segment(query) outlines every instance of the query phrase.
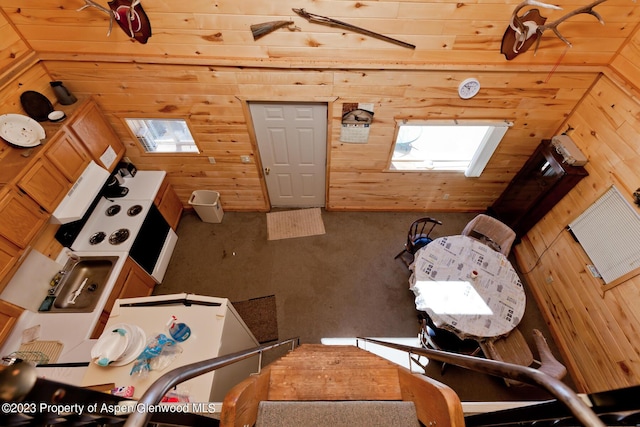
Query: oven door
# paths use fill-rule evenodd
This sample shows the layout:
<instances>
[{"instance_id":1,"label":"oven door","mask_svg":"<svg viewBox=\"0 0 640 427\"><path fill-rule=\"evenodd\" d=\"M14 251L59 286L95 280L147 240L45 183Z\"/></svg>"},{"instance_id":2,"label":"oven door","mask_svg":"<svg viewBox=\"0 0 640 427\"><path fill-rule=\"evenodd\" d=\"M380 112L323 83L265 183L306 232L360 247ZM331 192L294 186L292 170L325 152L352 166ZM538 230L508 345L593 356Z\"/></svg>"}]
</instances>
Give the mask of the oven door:
<instances>
[{"instance_id":1,"label":"oven door","mask_svg":"<svg viewBox=\"0 0 640 427\"><path fill-rule=\"evenodd\" d=\"M161 283L177 241L177 237L155 205L152 204L131 248L129 255L134 260L149 274L155 279L157 283Z\"/></svg>"}]
</instances>

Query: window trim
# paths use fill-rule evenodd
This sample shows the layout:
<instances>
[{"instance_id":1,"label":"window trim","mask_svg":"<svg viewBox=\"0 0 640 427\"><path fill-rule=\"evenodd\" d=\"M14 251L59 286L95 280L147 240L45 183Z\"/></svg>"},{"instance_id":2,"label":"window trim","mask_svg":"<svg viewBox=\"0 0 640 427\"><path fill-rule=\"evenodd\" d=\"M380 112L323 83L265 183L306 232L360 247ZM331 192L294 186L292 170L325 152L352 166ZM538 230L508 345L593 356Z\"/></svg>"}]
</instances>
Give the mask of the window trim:
<instances>
[{"instance_id":1,"label":"window trim","mask_svg":"<svg viewBox=\"0 0 640 427\"><path fill-rule=\"evenodd\" d=\"M393 157L401 125L408 125L417 126L421 125L462 126L488 126L493 127L484 137L473 156L467 168L464 172L465 177L479 177L482 173L509 128L513 126L513 122L509 120L484 120L464 119L438 120L420 119L396 119L393 141L390 152L386 171L395 172L418 173L434 172L445 173L457 173L460 171L450 170L438 170L434 171L427 169L392 169Z\"/></svg>"},{"instance_id":2,"label":"window trim","mask_svg":"<svg viewBox=\"0 0 640 427\"><path fill-rule=\"evenodd\" d=\"M121 115L119 116L125 128L135 142L140 151L140 155L145 156L194 156L192 157L200 156L203 152L196 139L196 135L193 130L191 123L188 117L181 116L163 117L159 117L155 115L141 114L136 114L135 116ZM127 120L183 120L185 123L194 141L194 144L198 150L195 152L153 152L147 151L142 143L135 134L127 122Z\"/></svg>"}]
</instances>

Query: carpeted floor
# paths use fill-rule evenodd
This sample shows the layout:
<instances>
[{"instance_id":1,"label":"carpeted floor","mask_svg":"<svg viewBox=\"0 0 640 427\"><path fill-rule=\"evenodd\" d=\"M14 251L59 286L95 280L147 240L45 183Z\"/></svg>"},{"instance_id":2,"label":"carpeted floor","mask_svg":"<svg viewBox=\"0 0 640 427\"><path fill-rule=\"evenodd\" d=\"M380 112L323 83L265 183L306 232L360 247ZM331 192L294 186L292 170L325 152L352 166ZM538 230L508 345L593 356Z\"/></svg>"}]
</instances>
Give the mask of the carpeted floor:
<instances>
[{"instance_id":1,"label":"carpeted floor","mask_svg":"<svg viewBox=\"0 0 640 427\"><path fill-rule=\"evenodd\" d=\"M433 231L433 237L458 234L475 214L451 213L363 212L329 212L321 210L326 234L279 240L267 240L266 213L225 212L223 223L203 223L194 212L185 212L177 232L179 239L163 283L155 288L156 295L184 292L228 298L232 301L243 301L275 294L279 339L299 337L302 343L319 343L322 338L366 336L371 337L416 337L419 327L412 292L408 289L409 270L401 261L393 258L403 249L409 225L421 216L432 216L444 222ZM450 366L442 376L438 362L428 364L427 372L430 376L451 386L464 401L507 400L549 398L548 394L533 390L529 387L507 388L500 379ZM555 355L560 356L533 297L528 293L527 308L519 327L533 349L531 330L536 327L545 334Z\"/></svg>"},{"instance_id":2,"label":"carpeted floor","mask_svg":"<svg viewBox=\"0 0 640 427\"><path fill-rule=\"evenodd\" d=\"M269 296L254 298L249 300L232 302L232 305L238 313L259 343L265 343L278 340L278 330L277 319L276 298L274 294Z\"/></svg>"}]
</instances>

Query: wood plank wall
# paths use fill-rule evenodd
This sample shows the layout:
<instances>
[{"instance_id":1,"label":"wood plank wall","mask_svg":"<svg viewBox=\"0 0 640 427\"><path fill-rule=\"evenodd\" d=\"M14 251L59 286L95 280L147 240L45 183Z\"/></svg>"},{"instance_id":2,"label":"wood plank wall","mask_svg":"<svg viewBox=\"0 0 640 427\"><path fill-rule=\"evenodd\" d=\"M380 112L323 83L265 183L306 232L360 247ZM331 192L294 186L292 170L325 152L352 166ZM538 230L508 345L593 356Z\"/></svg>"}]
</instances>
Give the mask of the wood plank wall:
<instances>
[{"instance_id":1,"label":"wood plank wall","mask_svg":"<svg viewBox=\"0 0 640 427\"><path fill-rule=\"evenodd\" d=\"M456 93L459 82L469 76L469 72L377 70L280 69L83 62L45 61L45 65L55 79L63 80L68 88L79 95L94 94L127 147L127 156L142 168L161 168L166 170L184 204L194 189L220 190L223 208L233 210L263 210L269 207L262 189L256 149L241 100L301 101L333 100L330 121L328 197L327 207L336 210L420 210L463 211L484 210L502 191L507 183L542 139L552 136L591 85L597 74L556 72L545 82L550 73L474 72L483 85L482 93L472 100L460 100ZM466 178L460 173L408 173L386 172L397 119L455 118L512 120L514 124L480 178ZM141 116L149 117L187 117L202 151L199 156L145 155L124 126L122 117ZM375 104L375 117L368 144L346 144L339 141L342 106L344 102L365 102ZM240 155L250 155L254 161L249 165L240 163ZM216 165L209 164L207 156L216 158Z\"/></svg>"},{"instance_id":2,"label":"wood plank wall","mask_svg":"<svg viewBox=\"0 0 640 427\"><path fill-rule=\"evenodd\" d=\"M267 4L259 0L216 1L206 0L192 0L179 3L164 0L148 1L142 3L152 25L153 34L147 45L132 43L116 25L110 37L106 36L108 25L107 15L95 9L75 11L85 3L81 0L1 0L0 5L37 52L75 54L130 55L140 59L155 57L168 59L203 58L222 58L255 62L267 60L287 63L332 63L338 66L347 62L405 64L504 64L504 57L500 53L501 40L512 12L520 0L476 0L456 1L395 0L387 1L320 0L273 1ZM597 8L608 25L600 26L592 16L577 16L562 25L561 31L573 44L571 50L551 32L545 35L537 55L527 55L515 62L522 64L554 64L561 58L563 64L608 64L634 28L639 16L640 5L629 0L610 0ZM330 17L417 45L417 49L411 50L341 29L310 23L292 12L292 7L305 9L309 12ZM281 29L255 42L249 29L250 25L276 20L292 19L302 30L294 33ZM551 21L586 3L578 0L561 0L562 11L544 10L544 15Z\"/></svg>"},{"instance_id":3,"label":"wood plank wall","mask_svg":"<svg viewBox=\"0 0 640 427\"><path fill-rule=\"evenodd\" d=\"M0 71L9 70L13 65L32 51L26 42L22 39L20 35L11 24L4 12L0 10Z\"/></svg>"},{"instance_id":4,"label":"wood plank wall","mask_svg":"<svg viewBox=\"0 0 640 427\"><path fill-rule=\"evenodd\" d=\"M586 167L590 174L541 221L534 227L514 250L522 270L532 272L526 276L541 306L545 312L557 343L563 351L563 356L580 391L593 392L640 384L640 276L635 277L603 293L601 280L593 277L585 267L591 263L581 246L563 228L580 214L614 183L632 203L631 193L640 183L640 172L637 166L640 161L640 102L603 75L564 124L574 129L570 134L572 138L590 160Z\"/></svg>"}]
</instances>

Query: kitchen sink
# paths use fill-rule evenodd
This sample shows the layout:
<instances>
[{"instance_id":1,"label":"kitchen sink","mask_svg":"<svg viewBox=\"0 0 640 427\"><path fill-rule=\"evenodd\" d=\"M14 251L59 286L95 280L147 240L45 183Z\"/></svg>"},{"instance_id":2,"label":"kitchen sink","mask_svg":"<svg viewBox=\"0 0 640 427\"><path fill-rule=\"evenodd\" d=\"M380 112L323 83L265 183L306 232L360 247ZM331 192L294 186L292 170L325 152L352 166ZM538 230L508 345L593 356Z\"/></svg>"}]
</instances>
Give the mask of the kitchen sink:
<instances>
[{"instance_id":1,"label":"kitchen sink","mask_svg":"<svg viewBox=\"0 0 640 427\"><path fill-rule=\"evenodd\" d=\"M54 300L49 306L48 312L76 312L80 313L93 312L107 284L112 270L118 259L118 256L85 256L87 257L71 258L59 275L60 280L57 286L50 291L49 301Z\"/></svg>"}]
</instances>

